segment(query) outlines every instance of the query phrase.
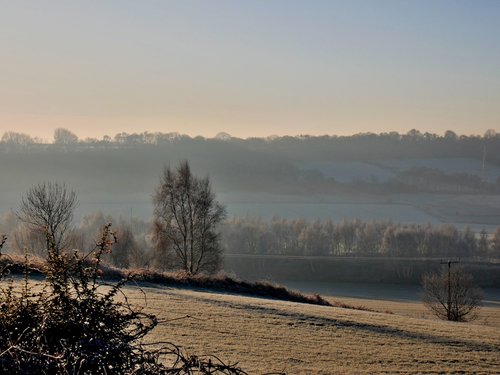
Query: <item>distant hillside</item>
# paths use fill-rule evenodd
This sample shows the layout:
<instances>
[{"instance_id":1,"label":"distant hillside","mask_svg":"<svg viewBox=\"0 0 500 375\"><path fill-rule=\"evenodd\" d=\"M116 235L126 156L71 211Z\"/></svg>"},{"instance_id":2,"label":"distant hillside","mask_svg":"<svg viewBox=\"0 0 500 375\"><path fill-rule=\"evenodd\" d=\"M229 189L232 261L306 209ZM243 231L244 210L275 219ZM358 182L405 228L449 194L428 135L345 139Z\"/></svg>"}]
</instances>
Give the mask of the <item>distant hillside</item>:
<instances>
[{"instance_id":1,"label":"distant hillside","mask_svg":"<svg viewBox=\"0 0 500 375\"><path fill-rule=\"evenodd\" d=\"M432 190L433 180L428 184L412 184L408 178L402 179L400 174L420 168L436 169L435 175L427 173L423 178L440 178L440 190L455 192L455 185L462 186L464 191L496 191L500 174L500 135L491 135L487 137L459 136L452 132L439 136L413 130L403 135L396 133L362 134L346 137L328 136L314 137L310 136L238 139L226 134L213 139L199 137L193 138L172 133L118 134L112 139L78 141L71 137L67 142L59 140L52 144L38 144L27 135L15 137L12 132L4 134L0 143L1 164L0 173L3 177L0 191L17 191L37 181L51 179L65 180L83 191L117 191L124 193L151 191L163 166L177 164L179 160L188 159L196 173L209 174L219 191L260 191L292 193L308 193L310 187L325 190L387 191L387 185L382 189L377 185L391 183L390 189L395 191Z\"/></svg>"},{"instance_id":2,"label":"distant hillside","mask_svg":"<svg viewBox=\"0 0 500 375\"><path fill-rule=\"evenodd\" d=\"M218 196L227 205L231 216L259 216L270 218L274 216L316 218L360 218L366 220L387 219L404 222L453 223L459 225L473 225L479 230L482 225L498 225L500 186L500 136L491 131L485 136L459 136L451 131L442 136L411 130L407 133L361 134L350 136L305 136L238 139L224 133L213 139L198 137L193 138L175 133L118 134L113 138L79 140L68 131L49 144L39 143L28 135L10 132L4 134L0 142L0 213L16 208L22 192L40 181L55 180L63 181L76 190L80 198L80 214L102 211L107 214L133 216L149 219L152 215L151 196L164 166L175 166L182 159L188 159L196 175L209 175Z\"/></svg>"}]
</instances>

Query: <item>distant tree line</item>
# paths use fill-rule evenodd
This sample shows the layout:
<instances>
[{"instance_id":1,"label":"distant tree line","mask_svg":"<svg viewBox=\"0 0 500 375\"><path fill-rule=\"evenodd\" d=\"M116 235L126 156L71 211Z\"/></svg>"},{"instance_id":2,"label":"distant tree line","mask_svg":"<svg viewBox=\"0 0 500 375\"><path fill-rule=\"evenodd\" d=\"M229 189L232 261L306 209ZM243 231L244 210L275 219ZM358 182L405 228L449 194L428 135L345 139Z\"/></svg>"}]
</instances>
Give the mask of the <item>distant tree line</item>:
<instances>
[{"instance_id":1,"label":"distant tree line","mask_svg":"<svg viewBox=\"0 0 500 375\"><path fill-rule=\"evenodd\" d=\"M411 224L394 223L390 221L377 221L345 220L335 223L330 220L307 221L303 219L287 219L277 218L267 221L256 218L233 218L226 223L223 229L224 244L228 252L244 254L293 255L308 256L343 256L424 257L467 257L500 258L500 227L490 236L484 229L477 234L468 228L462 231L451 225Z\"/></svg>"},{"instance_id":2,"label":"distant tree line","mask_svg":"<svg viewBox=\"0 0 500 375\"><path fill-rule=\"evenodd\" d=\"M161 169L166 159L175 163L189 158L193 169L198 174L208 170L219 187L231 190L260 191L299 194L308 193L312 187L319 193L365 192L374 193L408 193L419 192L442 193L500 193L500 180L487 180L478 169L475 174L444 172L431 166L394 172L394 178L381 182L375 177L357 181L342 182L334 177L325 177L319 170L299 168L299 163L320 162L362 161L377 165L378 160L421 158L470 158L480 161L484 154L488 165L500 165L500 135L491 130L480 136L457 135L451 130L442 135L420 132L414 129L404 134L394 132L377 134L367 133L348 136L294 136L238 139L225 134L213 138L191 137L177 133L144 132L140 133L119 133L112 137L79 139L75 134L65 128L57 128L54 133L53 141L49 142L21 133L10 131L4 133L0 140L0 151L3 163L0 167L0 173L10 173L21 169L26 170L26 176L35 176L42 172L69 181L72 185L80 186L95 182L90 176L107 175L117 185L136 191L150 191L154 186L145 186L144 181L155 181L156 175L151 172ZM105 186L87 186L88 189L103 190ZM9 186L9 190L19 190L20 186ZM34 181L25 181L24 185L30 185ZM107 160L106 165L98 161ZM142 168L146 163L150 168Z\"/></svg>"},{"instance_id":3,"label":"distant tree line","mask_svg":"<svg viewBox=\"0 0 500 375\"><path fill-rule=\"evenodd\" d=\"M488 233L484 230L476 233L470 229L460 230L451 225L405 224L383 221L343 220L335 223L330 220L307 221L303 219L288 219L276 218L266 221L259 218L228 218L221 228L221 243L227 253L240 254L304 256L323 256L378 257L465 258L500 259L500 227L493 233ZM175 265L170 264L163 248L158 246L154 226L151 222L136 218L114 218L99 212L83 217L78 224L67 233L68 248L87 249L93 246L93 242L102 227L111 221L119 241L115 245L112 253L106 255L105 261L120 268L134 268L149 267L164 270L175 269ZM26 248L30 252L40 256L45 256L45 234L30 230L21 224L13 213L0 214L0 233L6 233L10 240L10 247L21 254Z\"/></svg>"},{"instance_id":4,"label":"distant tree line","mask_svg":"<svg viewBox=\"0 0 500 375\"><path fill-rule=\"evenodd\" d=\"M160 132L118 133L113 137L106 135L101 138L91 138L79 139L76 134L67 129L57 128L54 133L54 140L50 143L27 134L11 131L5 132L0 140L0 150L26 149L30 147L45 146L57 147L71 145L77 148L109 148L139 146L165 145L181 142L187 143L203 141L209 143L214 142L218 144L224 142L245 149L263 152L295 161L334 160L354 160L371 161L379 159L435 157L463 157L480 158L486 149L488 161L500 166L500 134L490 128L483 136L471 135L459 135L449 129L442 135L420 131L413 129L404 134L396 132L379 133L363 133L347 136L326 135L322 136L314 136L306 135L239 139L226 134L218 134L215 138L191 137L175 132L164 133Z\"/></svg>"}]
</instances>

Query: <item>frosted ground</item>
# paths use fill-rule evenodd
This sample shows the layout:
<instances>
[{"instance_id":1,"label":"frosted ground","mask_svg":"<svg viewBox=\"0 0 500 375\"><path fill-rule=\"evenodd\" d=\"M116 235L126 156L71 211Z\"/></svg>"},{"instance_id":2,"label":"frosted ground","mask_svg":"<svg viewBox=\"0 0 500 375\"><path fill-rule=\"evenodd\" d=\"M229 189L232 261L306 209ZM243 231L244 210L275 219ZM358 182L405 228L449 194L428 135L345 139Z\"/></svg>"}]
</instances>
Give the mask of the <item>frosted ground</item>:
<instances>
[{"instance_id":1,"label":"frosted ground","mask_svg":"<svg viewBox=\"0 0 500 375\"><path fill-rule=\"evenodd\" d=\"M498 373L500 366L500 329L495 318L496 308L486 308L481 312L489 314L488 324L453 324L432 319L420 304L365 300L352 302L356 304L367 304L380 311L391 310L394 314L380 313L310 305L225 294L207 293L184 289L154 287L145 289L148 297L147 311L158 315L159 319L168 323L160 324L149 339L153 341L163 341L175 338L176 343L191 353L216 353L218 357L231 362L238 362L242 368L252 373L266 373L272 371L284 371L291 374L339 374L352 373L361 374L384 373ZM143 295L138 292L127 291L132 302L145 300Z\"/></svg>"}]
</instances>

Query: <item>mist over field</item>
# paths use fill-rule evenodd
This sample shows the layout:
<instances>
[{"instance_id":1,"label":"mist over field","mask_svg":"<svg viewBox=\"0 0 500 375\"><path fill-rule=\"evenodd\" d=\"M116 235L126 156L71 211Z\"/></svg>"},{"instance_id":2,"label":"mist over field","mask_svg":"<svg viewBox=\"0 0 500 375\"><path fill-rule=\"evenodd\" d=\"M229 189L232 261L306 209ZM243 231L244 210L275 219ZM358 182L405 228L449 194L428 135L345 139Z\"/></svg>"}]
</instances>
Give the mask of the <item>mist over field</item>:
<instances>
[{"instance_id":1,"label":"mist over field","mask_svg":"<svg viewBox=\"0 0 500 375\"><path fill-rule=\"evenodd\" d=\"M177 374L181 375L463 373L500 374L500 1L300 0L248 1L212 0L70 1L0 1L0 374L61 375Z\"/></svg>"},{"instance_id":2,"label":"mist over field","mask_svg":"<svg viewBox=\"0 0 500 375\"><path fill-rule=\"evenodd\" d=\"M211 139L189 137L176 134L119 134L113 139L73 140L69 143L39 144L23 143L12 135L6 136L0 144L2 159L0 170L2 176L0 208L3 212L16 207L21 193L28 187L41 181L54 180L64 181L78 192L80 203L78 210L80 216L100 210L110 214L150 219L152 212L151 196L164 166L174 166L181 160L188 160L196 174L209 176L221 202L227 205L230 217L252 216L269 219L273 217L340 220L344 219L387 220L404 223L449 223L464 229L467 225L478 231L484 228L491 233L500 220L500 138L493 133L486 137L460 136L450 131L445 137L413 130L405 134L361 134L349 137L291 137L239 139L224 135Z\"/></svg>"},{"instance_id":3,"label":"mist over field","mask_svg":"<svg viewBox=\"0 0 500 375\"><path fill-rule=\"evenodd\" d=\"M62 181L77 192L79 199L75 222L92 227L107 220L126 223L135 233L135 237L148 254L151 240L150 228L153 215L152 198L164 167L175 166L182 160L188 160L195 174L209 177L218 200L227 207L227 220L221 232L227 258L225 270L247 278L267 278L275 280L397 282L419 284L422 275L429 270L439 270L439 257L488 259L500 258L495 242L500 221L500 136L491 130L483 136L465 136L449 131L443 136L411 130L407 133L360 134L352 136L311 136L238 139L222 133L215 138L191 137L174 133L119 133L113 138L80 140L68 130L60 129L60 137L52 143L42 143L19 133L5 133L0 144L1 162L0 210L4 215L4 223L16 211L22 194L32 185L46 181ZM317 269L306 277L300 274L300 266L266 260L265 271L257 263L236 261L237 254L254 255L436 258L429 263L400 264L393 270L385 268L365 277L351 264L346 276L339 272ZM499 286L500 280L479 266L475 272L483 286ZM374 263L369 268L376 271L378 266Z\"/></svg>"}]
</instances>

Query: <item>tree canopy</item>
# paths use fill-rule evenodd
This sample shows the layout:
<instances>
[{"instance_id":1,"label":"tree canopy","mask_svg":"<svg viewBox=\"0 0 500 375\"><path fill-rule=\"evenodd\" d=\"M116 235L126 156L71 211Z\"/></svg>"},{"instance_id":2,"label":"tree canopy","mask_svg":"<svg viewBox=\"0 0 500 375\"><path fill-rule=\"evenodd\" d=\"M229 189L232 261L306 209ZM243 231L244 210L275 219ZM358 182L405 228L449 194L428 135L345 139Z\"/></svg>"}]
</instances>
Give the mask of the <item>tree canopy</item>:
<instances>
[{"instance_id":1,"label":"tree canopy","mask_svg":"<svg viewBox=\"0 0 500 375\"><path fill-rule=\"evenodd\" d=\"M201 271L214 272L220 267L222 251L218 226L226 216L226 208L216 200L208 177L200 178L193 175L188 162L183 160L175 171L169 167L165 168L162 176L153 198L155 222L155 230L158 251L163 252L165 257L166 265L182 269L191 274L195 274Z\"/></svg>"}]
</instances>

